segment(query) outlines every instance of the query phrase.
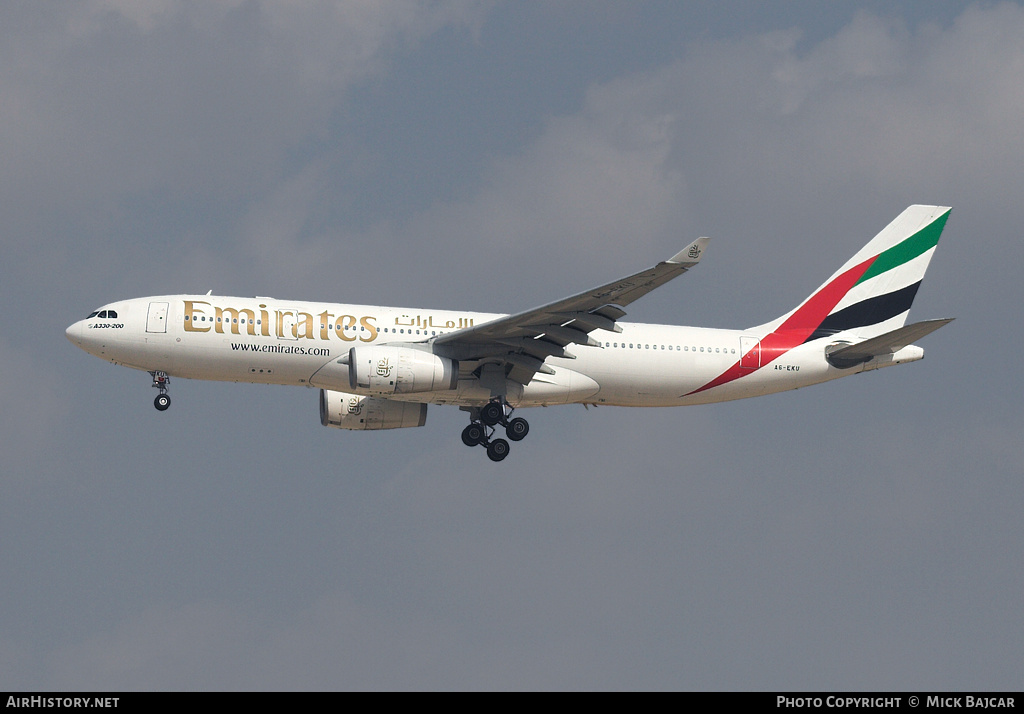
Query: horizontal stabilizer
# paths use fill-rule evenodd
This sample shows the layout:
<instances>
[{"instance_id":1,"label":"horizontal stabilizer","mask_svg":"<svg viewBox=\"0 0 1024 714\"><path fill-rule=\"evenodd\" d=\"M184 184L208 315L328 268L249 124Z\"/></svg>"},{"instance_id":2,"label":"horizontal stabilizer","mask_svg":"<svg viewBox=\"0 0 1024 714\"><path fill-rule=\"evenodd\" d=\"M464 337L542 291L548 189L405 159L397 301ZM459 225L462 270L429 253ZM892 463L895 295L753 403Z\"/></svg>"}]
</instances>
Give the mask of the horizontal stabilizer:
<instances>
[{"instance_id":1,"label":"horizontal stabilizer","mask_svg":"<svg viewBox=\"0 0 1024 714\"><path fill-rule=\"evenodd\" d=\"M906 346L951 322L955 318L948 318L923 321L903 327L859 343L835 349L826 355L829 363L838 368L849 368L868 361L875 357L894 354Z\"/></svg>"}]
</instances>

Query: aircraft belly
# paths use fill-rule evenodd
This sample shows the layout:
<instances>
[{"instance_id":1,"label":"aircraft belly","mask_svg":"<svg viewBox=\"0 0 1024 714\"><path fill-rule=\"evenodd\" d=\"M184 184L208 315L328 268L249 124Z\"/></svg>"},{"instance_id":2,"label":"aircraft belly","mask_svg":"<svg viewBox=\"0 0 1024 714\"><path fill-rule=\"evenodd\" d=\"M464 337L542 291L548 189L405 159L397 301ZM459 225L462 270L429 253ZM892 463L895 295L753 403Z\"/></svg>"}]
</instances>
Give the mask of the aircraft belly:
<instances>
[{"instance_id":1,"label":"aircraft belly","mask_svg":"<svg viewBox=\"0 0 1024 714\"><path fill-rule=\"evenodd\" d=\"M563 404L587 401L600 390L600 384L589 376L574 370L560 367L554 369L554 374L550 375L537 373L525 387L520 402L521 406L536 406L552 404Z\"/></svg>"},{"instance_id":2,"label":"aircraft belly","mask_svg":"<svg viewBox=\"0 0 1024 714\"><path fill-rule=\"evenodd\" d=\"M634 355L630 354L622 355L613 351L606 355L607 361L590 372L600 384L600 391L594 396L593 403L620 406L671 406L680 404L680 395L685 394L706 382L705 375L696 370L689 356L675 353Z\"/></svg>"},{"instance_id":3,"label":"aircraft belly","mask_svg":"<svg viewBox=\"0 0 1024 714\"><path fill-rule=\"evenodd\" d=\"M510 380L506 382L507 392L504 398L514 407L531 407L583 402L590 402L601 386L593 378L574 370L558 367L552 375L538 374L525 386ZM490 388L483 387L477 377L461 377L455 390L451 390L391 395L389 399L439 404L448 404L464 406L482 406L492 399Z\"/></svg>"}]
</instances>

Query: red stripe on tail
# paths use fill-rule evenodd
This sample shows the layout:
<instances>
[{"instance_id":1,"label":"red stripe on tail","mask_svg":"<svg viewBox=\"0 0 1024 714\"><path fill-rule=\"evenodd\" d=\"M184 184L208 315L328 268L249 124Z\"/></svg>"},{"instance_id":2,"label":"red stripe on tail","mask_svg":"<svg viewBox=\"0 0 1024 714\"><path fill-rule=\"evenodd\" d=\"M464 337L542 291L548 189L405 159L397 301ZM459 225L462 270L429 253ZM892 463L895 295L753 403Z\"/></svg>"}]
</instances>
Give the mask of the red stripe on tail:
<instances>
[{"instance_id":1,"label":"red stripe on tail","mask_svg":"<svg viewBox=\"0 0 1024 714\"><path fill-rule=\"evenodd\" d=\"M762 368L805 341L821 324L845 295L860 279L878 256L875 256L841 274L814 294L773 332L761 339L760 344ZM710 382L686 395L692 395L735 380L758 371L740 367L741 360Z\"/></svg>"}]
</instances>

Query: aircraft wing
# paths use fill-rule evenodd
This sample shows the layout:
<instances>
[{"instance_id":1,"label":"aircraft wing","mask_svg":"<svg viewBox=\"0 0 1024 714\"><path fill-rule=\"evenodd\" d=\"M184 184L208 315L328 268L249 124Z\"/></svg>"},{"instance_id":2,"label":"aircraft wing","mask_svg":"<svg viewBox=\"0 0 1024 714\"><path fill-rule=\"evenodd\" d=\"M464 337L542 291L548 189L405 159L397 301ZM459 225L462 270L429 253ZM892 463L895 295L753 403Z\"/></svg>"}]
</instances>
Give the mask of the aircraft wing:
<instances>
[{"instance_id":1,"label":"aircraft wing","mask_svg":"<svg viewBox=\"0 0 1024 714\"><path fill-rule=\"evenodd\" d=\"M469 328L445 334L433 340L435 351L460 360L484 360L503 364L508 378L525 385L530 382L536 372L553 373L543 362L549 357L575 358L568 345L601 346L588 334L597 329L622 332L615 322L626 314L622 308L690 269L699 262L709 240L703 236L670 258L648 269L578 294L523 312L503 317Z\"/></svg>"}]
</instances>

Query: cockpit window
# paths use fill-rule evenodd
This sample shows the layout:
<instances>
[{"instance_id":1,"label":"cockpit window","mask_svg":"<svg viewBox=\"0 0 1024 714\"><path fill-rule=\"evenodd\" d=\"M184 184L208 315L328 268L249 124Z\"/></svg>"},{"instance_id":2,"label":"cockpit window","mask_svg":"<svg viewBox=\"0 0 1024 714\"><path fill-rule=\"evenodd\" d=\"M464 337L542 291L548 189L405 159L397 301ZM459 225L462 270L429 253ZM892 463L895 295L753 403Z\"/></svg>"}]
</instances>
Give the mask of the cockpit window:
<instances>
[{"instance_id":1,"label":"cockpit window","mask_svg":"<svg viewBox=\"0 0 1024 714\"><path fill-rule=\"evenodd\" d=\"M108 316L108 311L104 310L99 313L98 317L101 318L107 318Z\"/></svg>"},{"instance_id":2,"label":"cockpit window","mask_svg":"<svg viewBox=\"0 0 1024 714\"><path fill-rule=\"evenodd\" d=\"M92 311L94 312L90 313L86 319L91 319L98 316L99 315L99 311Z\"/></svg>"},{"instance_id":3,"label":"cockpit window","mask_svg":"<svg viewBox=\"0 0 1024 714\"><path fill-rule=\"evenodd\" d=\"M107 317L110 318L117 318L118 316L116 311L112 310L108 310L107 313Z\"/></svg>"},{"instance_id":4,"label":"cockpit window","mask_svg":"<svg viewBox=\"0 0 1024 714\"><path fill-rule=\"evenodd\" d=\"M104 310L102 311L96 311L91 313L86 319L91 319L95 317L100 319L107 318L116 318L119 316L115 310Z\"/></svg>"}]
</instances>

